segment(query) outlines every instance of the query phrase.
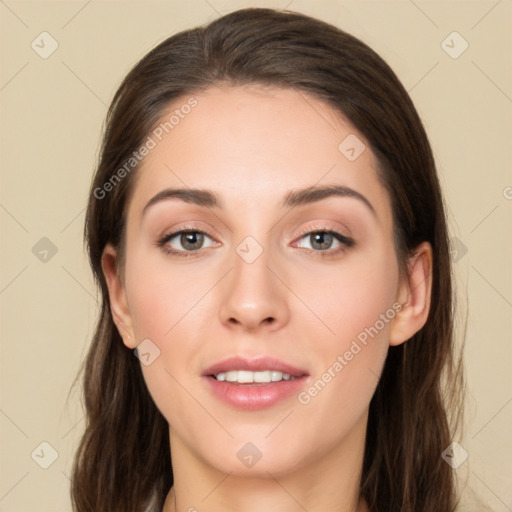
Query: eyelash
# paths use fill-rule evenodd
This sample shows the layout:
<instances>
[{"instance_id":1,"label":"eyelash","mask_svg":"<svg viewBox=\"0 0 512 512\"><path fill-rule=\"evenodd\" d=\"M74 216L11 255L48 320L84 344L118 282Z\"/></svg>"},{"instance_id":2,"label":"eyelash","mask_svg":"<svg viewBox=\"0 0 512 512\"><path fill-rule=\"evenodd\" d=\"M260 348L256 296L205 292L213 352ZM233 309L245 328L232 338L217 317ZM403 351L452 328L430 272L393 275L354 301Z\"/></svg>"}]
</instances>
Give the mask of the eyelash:
<instances>
[{"instance_id":1,"label":"eyelash","mask_svg":"<svg viewBox=\"0 0 512 512\"><path fill-rule=\"evenodd\" d=\"M318 234L326 234L331 235L341 244L338 248L321 251L307 248L301 248L309 253L313 253L322 258L333 257L344 252L355 245L355 240L344 235L335 230L327 228L312 228L299 233L298 237L301 239L309 235ZM183 250L178 250L171 248L167 245L169 241L179 235L190 233L196 233L201 234L213 240L208 234L200 229L192 227L187 227L164 235L156 244L167 254L188 258L197 257L201 249L191 251Z\"/></svg>"}]
</instances>

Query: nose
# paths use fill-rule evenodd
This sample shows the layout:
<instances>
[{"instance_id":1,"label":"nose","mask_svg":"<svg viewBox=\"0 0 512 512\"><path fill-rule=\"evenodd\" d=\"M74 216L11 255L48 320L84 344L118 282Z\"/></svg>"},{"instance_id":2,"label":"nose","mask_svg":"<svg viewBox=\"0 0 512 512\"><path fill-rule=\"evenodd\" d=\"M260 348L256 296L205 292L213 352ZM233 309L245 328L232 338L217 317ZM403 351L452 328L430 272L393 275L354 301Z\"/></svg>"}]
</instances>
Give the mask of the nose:
<instances>
[{"instance_id":1,"label":"nose","mask_svg":"<svg viewBox=\"0 0 512 512\"><path fill-rule=\"evenodd\" d=\"M267 251L263 250L262 254L254 261L250 263L235 253L232 269L223 281L221 293L221 301L219 312L221 323L229 328L247 332L254 332L261 329L272 331L278 330L288 323L290 314L288 299L289 292L284 283L286 281L272 262Z\"/></svg>"}]
</instances>

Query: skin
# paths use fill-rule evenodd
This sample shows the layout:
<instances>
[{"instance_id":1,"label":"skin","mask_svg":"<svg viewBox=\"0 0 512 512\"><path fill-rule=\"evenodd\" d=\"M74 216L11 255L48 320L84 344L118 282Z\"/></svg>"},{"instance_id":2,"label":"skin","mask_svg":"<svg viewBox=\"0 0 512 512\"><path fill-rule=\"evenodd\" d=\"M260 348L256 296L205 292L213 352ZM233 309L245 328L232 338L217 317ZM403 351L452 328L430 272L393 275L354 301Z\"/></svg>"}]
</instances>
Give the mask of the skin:
<instances>
[{"instance_id":1,"label":"skin","mask_svg":"<svg viewBox=\"0 0 512 512\"><path fill-rule=\"evenodd\" d=\"M328 105L297 91L252 85L241 87L214 87L194 95L199 104L146 156L139 171L127 213L126 266L117 269L117 250L108 244L101 259L109 288L113 318L128 349L149 338L160 350L160 356L142 371L152 397L168 423L175 481L163 511L325 511L362 512L369 509L358 493L369 405L390 346L406 342L426 322L430 302L432 250L425 241L409 259L408 275L400 281L392 234L391 201L376 174L377 161L364 137ZM371 326L395 303L407 305L305 406L295 396L261 411L238 411L213 396L200 375L208 366L231 355L259 356L268 354L308 371L306 389L319 379L365 328ZM280 205L288 191L327 184L347 186L365 196L376 212L354 197L330 197L313 203L282 209ZM202 247L189 258L168 254L156 243L163 235L191 226L207 233ZM150 198L166 188L204 188L218 193L224 207L210 208L170 198L156 203L142 213ZM324 259L308 233L330 228L354 239L356 244ZM349 161L337 148L349 134L355 134L367 147L355 161ZM264 248L260 256L250 264L240 257L235 248L249 235ZM261 459L249 469L237 458L237 453L248 441L261 451ZM178 234L168 245L186 252ZM186 102L186 96L170 104L169 112ZM334 238L328 251L335 252L341 245Z\"/></svg>"}]
</instances>

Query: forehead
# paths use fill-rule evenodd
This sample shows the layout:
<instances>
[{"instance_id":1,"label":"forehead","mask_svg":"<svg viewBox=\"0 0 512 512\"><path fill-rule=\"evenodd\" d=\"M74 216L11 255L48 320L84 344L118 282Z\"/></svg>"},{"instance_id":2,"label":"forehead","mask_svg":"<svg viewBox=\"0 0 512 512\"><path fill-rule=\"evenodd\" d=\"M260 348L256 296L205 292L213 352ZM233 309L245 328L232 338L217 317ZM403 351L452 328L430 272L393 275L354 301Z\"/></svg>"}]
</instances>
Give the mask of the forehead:
<instances>
[{"instance_id":1,"label":"forehead","mask_svg":"<svg viewBox=\"0 0 512 512\"><path fill-rule=\"evenodd\" d=\"M163 113L150 135L155 142L155 146L144 159L138 170L131 210L141 210L151 197L165 188L204 188L217 191L228 206L230 200L242 202L246 208L261 208L279 204L288 190L324 184L338 184L355 189L369 199L383 223L390 220L388 195L380 183L377 172L377 160L364 138L353 126L328 104L297 90L250 85L241 87L212 87L205 91L176 98Z\"/></svg>"}]
</instances>

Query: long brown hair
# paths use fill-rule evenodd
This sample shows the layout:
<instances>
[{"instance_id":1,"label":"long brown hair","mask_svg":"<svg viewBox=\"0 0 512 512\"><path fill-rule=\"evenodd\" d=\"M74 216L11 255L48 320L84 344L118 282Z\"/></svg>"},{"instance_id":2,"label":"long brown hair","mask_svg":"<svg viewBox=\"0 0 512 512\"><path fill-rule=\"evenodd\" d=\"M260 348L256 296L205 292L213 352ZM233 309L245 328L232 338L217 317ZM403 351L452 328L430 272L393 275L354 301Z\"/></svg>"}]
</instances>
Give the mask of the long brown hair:
<instances>
[{"instance_id":1,"label":"long brown hair","mask_svg":"<svg viewBox=\"0 0 512 512\"><path fill-rule=\"evenodd\" d=\"M160 511L173 481L167 423L148 393L137 357L124 345L112 319L106 283L101 267L101 254L108 242L122 252L127 207L138 167L120 176L119 170L142 145L172 99L192 94L216 84L244 85L252 83L292 88L328 103L365 136L378 160L380 177L391 198L394 222L394 241L401 272L406 272L407 259L421 242L429 241L433 249L433 283L430 312L425 326L407 342L390 349L376 392L371 400L360 490L372 512L452 512L457 502L457 493L452 468L440 457L460 425L464 386L461 359L454 355L454 304L448 234L443 201L431 148L421 121L408 94L390 67L363 42L331 25L295 12L251 8L233 12L207 25L174 35L149 52L127 75L115 95L107 115L101 151L87 209L85 235L91 266L101 292L101 312L82 372L86 427L74 460L71 493L75 512L125 512Z\"/></svg>"}]
</instances>

